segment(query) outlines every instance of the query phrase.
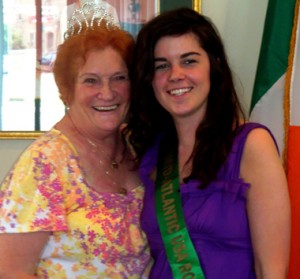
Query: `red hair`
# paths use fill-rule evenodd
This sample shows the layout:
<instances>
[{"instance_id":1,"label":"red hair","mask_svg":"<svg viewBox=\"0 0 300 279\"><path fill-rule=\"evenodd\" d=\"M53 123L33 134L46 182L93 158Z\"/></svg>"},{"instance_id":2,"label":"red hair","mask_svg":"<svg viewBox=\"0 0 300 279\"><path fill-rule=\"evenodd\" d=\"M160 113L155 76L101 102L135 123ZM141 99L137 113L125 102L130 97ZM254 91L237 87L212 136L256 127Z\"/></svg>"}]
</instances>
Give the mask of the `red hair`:
<instances>
[{"instance_id":1,"label":"red hair","mask_svg":"<svg viewBox=\"0 0 300 279\"><path fill-rule=\"evenodd\" d=\"M63 101L65 105L69 105L73 101L75 84L79 69L83 66L86 61L87 56L90 51L101 50L105 49L107 47L111 47L119 53L125 62L128 68L132 57L132 51L134 44L134 40L130 33L118 28L106 27L106 22L102 21L101 25L88 28L83 25L80 34L76 34L66 39L57 49L57 54L53 69L54 77L59 90L61 100Z\"/></svg>"}]
</instances>

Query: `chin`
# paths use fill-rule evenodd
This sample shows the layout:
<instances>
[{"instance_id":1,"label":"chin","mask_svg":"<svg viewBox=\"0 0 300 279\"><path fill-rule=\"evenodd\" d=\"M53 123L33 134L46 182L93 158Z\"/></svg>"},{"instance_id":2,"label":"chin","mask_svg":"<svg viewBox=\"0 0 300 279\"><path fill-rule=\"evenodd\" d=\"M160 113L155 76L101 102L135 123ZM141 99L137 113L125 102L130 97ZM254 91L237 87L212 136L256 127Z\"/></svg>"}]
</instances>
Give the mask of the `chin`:
<instances>
[{"instance_id":1,"label":"chin","mask_svg":"<svg viewBox=\"0 0 300 279\"><path fill-rule=\"evenodd\" d=\"M110 123L105 123L105 125L101 125L97 126L100 127L98 128L104 131L109 131L107 132L111 131L112 133L118 130L121 124L121 122L116 122L118 123L114 123L108 124Z\"/></svg>"}]
</instances>

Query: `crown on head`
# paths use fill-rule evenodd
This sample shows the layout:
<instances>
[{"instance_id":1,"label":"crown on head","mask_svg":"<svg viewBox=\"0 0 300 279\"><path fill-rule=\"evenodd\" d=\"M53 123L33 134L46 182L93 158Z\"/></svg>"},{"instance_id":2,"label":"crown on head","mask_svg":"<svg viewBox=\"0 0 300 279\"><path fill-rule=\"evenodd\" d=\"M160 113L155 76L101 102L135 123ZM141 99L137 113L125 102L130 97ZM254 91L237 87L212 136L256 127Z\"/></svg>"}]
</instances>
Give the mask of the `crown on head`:
<instances>
[{"instance_id":1,"label":"crown on head","mask_svg":"<svg viewBox=\"0 0 300 279\"><path fill-rule=\"evenodd\" d=\"M100 26L104 20L108 29L120 28L119 24L117 23L112 14L108 13L105 7L100 5L93 2L87 2L80 8L75 10L72 15L67 24L67 30L64 35L65 40L74 35L80 34L84 24L88 28L93 29L94 26Z\"/></svg>"}]
</instances>

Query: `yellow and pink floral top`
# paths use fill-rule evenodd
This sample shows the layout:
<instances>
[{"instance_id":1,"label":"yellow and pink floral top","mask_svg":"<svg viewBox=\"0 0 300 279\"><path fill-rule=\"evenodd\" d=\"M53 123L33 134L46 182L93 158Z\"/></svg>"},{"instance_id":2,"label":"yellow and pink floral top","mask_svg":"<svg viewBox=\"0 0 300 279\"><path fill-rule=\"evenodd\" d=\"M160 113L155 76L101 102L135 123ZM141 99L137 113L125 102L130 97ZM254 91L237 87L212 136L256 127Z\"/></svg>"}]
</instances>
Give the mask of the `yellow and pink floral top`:
<instances>
[{"instance_id":1,"label":"yellow and pink floral top","mask_svg":"<svg viewBox=\"0 0 300 279\"><path fill-rule=\"evenodd\" d=\"M145 236L141 230L139 221L144 193L144 189L141 185L125 195L113 193L100 193L93 189L85 180L76 150L69 140L58 130L52 129L34 142L21 156L2 184L0 190L0 233L20 233L42 231L47 231L51 232L50 238L43 251L36 269L37 278L81 279L94 278L148 278L150 256Z\"/></svg>"}]
</instances>

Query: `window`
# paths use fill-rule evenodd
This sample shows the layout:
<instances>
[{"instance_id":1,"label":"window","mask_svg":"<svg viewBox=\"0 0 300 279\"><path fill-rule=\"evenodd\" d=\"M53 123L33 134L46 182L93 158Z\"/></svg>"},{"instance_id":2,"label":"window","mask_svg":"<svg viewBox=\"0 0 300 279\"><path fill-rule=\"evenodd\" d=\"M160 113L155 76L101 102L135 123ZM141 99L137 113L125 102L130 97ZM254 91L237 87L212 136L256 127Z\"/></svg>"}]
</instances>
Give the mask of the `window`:
<instances>
[{"instance_id":1,"label":"window","mask_svg":"<svg viewBox=\"0 0 300 279\"><path fill-rule=\"evenodd\" d=\"M24 131L28 132L49 130L65 113L65 108L60 99L51 69L51 64L55 58L57 45L61 43L66 29L67 15L71 14L74 9L87 0L0 0L0 4L3 8L0 12L0 138L9 137L14 137L13 131ZM162 1L154 0L92 0L98 3L105 3L117 17L122 27L136 36L143 24L161 9L163 10L184 5L196 7L196 11L201 9L201 0L166 0ZM158 8L158 3L162 4Z\"/></svg>"},{"instance_id":2,"label":"window","mask_svg":"<svg viewBox=\"0 0 300 279\"><path fill-rule=\"evenodd\" d=\"M0 101L1 108L0 121L0 130L9 131L21 131L48 130L64 113L65 109L58 96L58 91L51 72L51 62L53 62L56 47L62 40L60 29L60 17L66 6L66 0L50 0L46 1L26 0L2 0L3 10L2 16L0 16L3 34L1 44Z\"/></svg>"}]
</instances>

